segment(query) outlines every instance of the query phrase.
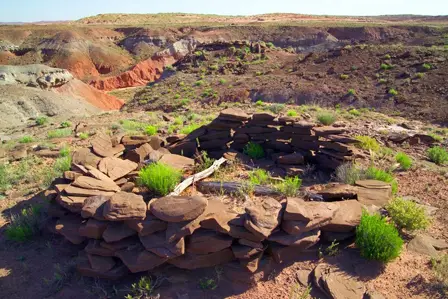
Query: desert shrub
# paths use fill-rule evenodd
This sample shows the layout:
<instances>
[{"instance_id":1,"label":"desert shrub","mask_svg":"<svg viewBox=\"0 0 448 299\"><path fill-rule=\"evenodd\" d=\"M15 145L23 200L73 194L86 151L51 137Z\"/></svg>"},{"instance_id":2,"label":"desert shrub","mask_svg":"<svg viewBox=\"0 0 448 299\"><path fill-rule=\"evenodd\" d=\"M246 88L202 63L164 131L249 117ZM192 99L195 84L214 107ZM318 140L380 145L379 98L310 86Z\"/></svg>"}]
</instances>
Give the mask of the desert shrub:
<instances>
[{"instance_id":1,"label":"desert shrub","mask_svg":"<svg viewBox=\"0 0 448 299\"><path fill-rule=\"evenodd\" d=\"M257 76L262 76L263 74L263 72L259 71L258 71L254 74Z\"/></svg>"},{"instance_id":2,"label":"desert shrub","mask_svg":"<svg viewBox=\"0 0 448 299\"><path fill-rule=\"evenodd\" d=\"M398 91L392 88L393 89L391 89L388 91L389 95L393 96L397 96L398 95Z\"/></svg>"},{"instance_id":3,"label":"desert shrub","mask_svg":"<svg viewBox=\"0 0 448 299\"><path fill-rule=\"evenodd\" d=\"M283 104L276 103L271 105L270 105L266 108L270 111L275 114L277 114L284 110L285 109L285 105Z\"/></svg>"},{"instance_id":4,"label":"desert shrub","mask_svg":"<svg viewBox=\"0 0 448 299\"><path fill-rule=\"evenodd\" d=\"M381 78L380 80L379 78L379 83L382 84L386 84L387 83L387 79Z\"/></svg>"},{"instance_id":5,"label":"desert shrub","mask_svg":"<svg viewBox=\"0 0 448 299\"><path fill-rule=\"evenodd\" d=\"M136 299L153 298L152 294L153 294L154 290L157 286L158 282L153 282L151 278L143 276L143 278L142 276L138 282L139 283L134 283L131 285L131 289L129 294L128 294L123 298L128 299Z\"/></svg>"},{"instance_id":6,"label":"desert shrub","mask_svg":"<svg viewBox=\"0 0 448 299\"><path fill-rule=\"evenodd\" d=\"M28 143L33 142L33 138L30 136L24 136L19 139L19 143Z\"/></svg>"},{"instance_id":7,"label":"desert shrub","mask_svg":"<svg viewBox=\"0 0 448 299\"><path fill-rule=\"evenodd\" d=\"M89 138L89 134L84 132L85 133L81 133L80 132L79 137L81 140L85 140Z\"/></svg>"},{"instance_id":8,"label":"desert shrub","mask_svg":"<svg viewBox=\"0 0 448 299\"><path fill-rule=\"evenodd\" d=\"M7 239L18 242L22 242L30 240L34 236L39 232L39 228L41 217L41 206L35 205L28 208L21 210L20 214L14 215L11 216L11 223L6 227L5 234Z\"/></svg>"},{"instance_id":9,"label":"desert shrub","mask_svg":"<svg viewBox=\"0 0 448 299\"><path fill-rule=\"evenodd\" d=\"M157 162L158 163L153 163L142 169L139 173L139 182L158 195L164 196L170 193L180 181L182 177L182 175L180 171L170 166Z\"/></svg>"},{"instance_id":10,"label":"desert shrub","mask_svg":"<svg viewBox=\"0 0 448 299\"><path fill-rule=\"evenodd\" d=\"M431 70L432 67L431 64L424 63L422 66L424 70L428 71Z\"/></svg>"},{"instance_id":11,"label":"desert shrub","mask_svg":"<svg viewBox=\"0 0 448 299\"><path fill-rule=\"evenodd\" d=\"M44 116L40 116L42 117L37 117L35 121L37 125L41 126L47 123L48 122L48 118Z\"/></svg>"},{"instance_id":12,"label":"desert shrub","mask_svg":"<svg viewBox=\"0 0 448 299\"><path fill-rule=\"evenodd\" d=\"M337 167L335 174L335 179L339 182L353 185L358 180L364 179L365 177L365 173L362 169L351 163L346 163Z\"/></svg>"},{"instance_id":13,"label":"desert shrub","mask_svg":"<svg viewBox=\"0 0 448 299\"><path fill-rule=\"evenodd\" d=\"M383 57L386 59L391 59L391 58L390 54L387 54Z\"/></svg>"},{"instance_id":14,"label":"desert shrub","mask_svg":"<svg viewBox=\"0 0 448 299\"><path fill-rule=\"evenodd\" d=\"M190 102L190 100L186 98L184 99L182 99L179 104L181 107L188 105Z\"/></svg>"},{"instance_id":15,"label":"desert shrub","mask_svg":"<svg viewBox=\"0 0 448 299\"><path fill-rule=\"evenodd\" d=\"M435 258L431 259L432 270L433 269L434 270L436 278L441 282L442 286L442 287L446 288L446 291L448 291L448 254L444 254L444 255L438 258Z\"/></svg>"},{"instance_id":16,"label":"desert shrub","mask_svg":"<svg viewBox=\"0 0 448 299\"><path fill-rule=\"evenodd\" d=\"M439 165L442 165L448 162L448 151L445 149L439 146L437 146L429 149L428 148L427 154L430 160L431 161Z\"/></svg>"},{"instance_id":17,"label":"desert shrub","mask_svg":"<svg viewBox=\"0 0 448 299\"><path fill-rule=\"evenodd\" d=\"M219 78L219 83L222 85L226 84L227 82L225 79L221 78L220 80Z\"/></svg>"},{"instance_id":18,"label":"desert shrub","mask_svg":"<svg viewBox=\"0 0 448 299\"><path fill-rule=\"evenodd\" d=\"M347 92L348 95L355 95L356 93L355 89L349 89Z\"/></svg>"},{"instance_id":19,"label":"desert shrub","mask_svg":"<svg viewBox=\"0 0 448 299\"><path fill-rule=\"evenodd\" d=\"M179 94L175 94L174 97L174 99L180 99L181 95Z\"/></svg>"},{"instance_id":20,"label":"desert shrub","mask_svg":"<svg viewBox=\"0 0 448 299\"><path fill-rule=\"evenodd\" d=\"M63 129L59 129L53 130L47 132L47 137L51 139L56 138L62 138L70 136L72 134L72 130L67 128Z\"/></svg>"},{"instance_id":21,"label":"desert shrub","mask_svg":"<svg viewBox=\"0 0 448 299\"><path fill-rule=\"evenodd\" d=\"M394 194L396 194L398 190L398 183L396 179L395 179L393 175L385 171L372 166L368 168L367 169L365 173L367 179L372 179L385 182L391 184L392 192Z\"/></svg>"},{"instance_id":22,"label":"desert shrub","mask_svg":"<svg viewBox=\"0 0 448 299\"><path fill-rule=\"evenodd\" d=\"M276 188L278 191L286 196L293 197L291 196L296 196L301 186L302 182L300 178L296 176L297 177L289 177L285 178L285 180L279 184L276 185Z\"/></svg>"},{"instance_id":23,"label":"desert shrub","mask_svg":"<svg viewBox=\"0 0 448 299\"><path fill-rule=\"evenodd\" d=\"M330 112L322 112L317 115L317 119L321 124L325 125L329 125L333 124L336 120L337 118L335 114Z\"/></svg>"},{"instance_id":24,"label":"desert shrub","mask_svg":"<svg viewBox=\"0 0 448 299\"><path fill-rule=\"evenodd\" d=\"M388 212L392 219L399 229L405 229L409 231L421 230L426 228L430 225L430 221L425 212L424 208L419 206L414 202L409 200L405 200L401 198L395 198L389 202L386 208Z\"/></svg>"},{"instance_id":25,"label":"desert shrub","mask_svg":"<svg viewBox=\"0 0 448 299\"><path fill-rule=\"evenodd\" d=\"M291 109L287 111L287 116L294 117L296 117L298 115L297 111Z\"/></svg>"},{"instance_id":26,"label":"desert shrub","mask_svg":"<svg viewBox=\"0 0 448 299\"><path fill-rule=\"evenodd\" d=\"M360 116L361 114L362 113L358 110L354 108L352 109L350 109L349 112L351 115L356 116Z\"/></svg>"},{"instance_id":27,"label":"desert shrub","mask_svg":"<svg viewBox=\"0 0 448 299\"><path fill-rule=\"evenodd\" d=\"M345 80L349 78L349 75L343 74L341 74L340 77L340 79Z\"/></svg>"},{"instance_id":28,"label":"desert shrub","mask_svg":"<svg viewBox=\"0 0 448 299\"><path fill-rule=\"evenodd\" d=\"M422 79L424 77L424 73L423 73L420 72L416 74L416 77L420 79Z\"/></svg>"},{"instance_id":29,"label":"desert shrub","mask_svg":"<svg viewBox=\"0 0 448 299\"><path fill-rule=\"evenodd\" d=\"M72 123L68 121L65 121L61 123L60 126L62 128L68 128L72 126Z\"/></svg>"},{"instance_id":30,"label":"desert shrub","mask_svg":"<svg viewBox=\"0 0 448 299\"><path fill-rule=\"evenodd\" d=\"M157 127L152 125L148 125L145 129L145 133L150 136L154 135L156 134L158 129Z\"/></svg>"},{"instance_id":31,"label":"desert shrub","mask_svg":"<svg viewBox=\"0 0 448 299\"><path fill-rule=\"evenodd\" d=\"M268 183L270 178L269 174L266 170L262 169L257 169L249 173L249 182L250 180L251 184L258 185L263 185Z\"/></svg>"},{"instance_id":32,"label":"desert shrub","mask_svg":"<svg viewBox=\"0 0 448 299\"><path fill-rule=\"evenodd\" d=\"M195 85L199 87L200 86L204 85L204 81L203 80L199 80L195 82Z\"/></svg>"},{"instance_id":33,"label":"desert shrub","mask_svg":"<svg viewBox=\"0 0 448 299\"><path fill-rule=\"evenodd\" d=\"M361 254L364 258L381 261L382 262L388 262L394 259L400 255L403 245L403 241L400 237L397 229L378 214L370 215L365 211L363 211L360 223L356 230L356 239L355 244L360 250Z\"/></svg>"},{"instance_id":34,"label":"desert shrub","mask_svg":"<svg viewBox=\"0 0 448 299\"><path fill-rule=\"evenodd\" d=\"M202 151L200 155L196 158L197 162L195 165L195 172L200 172L212 166L215 160L209 157L207 152L206 151Z\"/></svg>"},{"instance_id":35,"label":"desert shrub","mask_svg":"<svg viewBox=\"0 0 448 299\"><path fill-rule=\"evenodd\" d=\"M388 70L393 68L393 66L388 64L382 63L380 67L380 68L384 70Z\"/></svg>"},{"instance_id":36,"label":"desert shrub","mask_svg":"<svg viewBox=\"0 0 448 299\"><path fill-rule=\"evenodd\" d=\"M268 42L267 44L266 42L266 46L269 48L274 48L275 47L273 43L272 42Z\"/></svg>"},{"instance_id":37,"label":"desert shrub","mask_svg":"<svg viewBox=\"0 0 448 299\"><path fill-rule=\"evenodd\" d=\"M261 100L257 100L255 103L255 105L259 107L262 107L266 104Z\"/></svg>"},{"instance_id":38,"label":"desert shrub","mask_svg":"<svg viewBox=\"0 0 448 299\"><path fill-rule=\"evenodd\" d=\"M60 148L59 153L60 157L65 157L70 156L71 150L69 146L65 145Z\"/></svg>"},{"instance_id":39,"label":"desert shrub","mask_svg":"<svg viewBox=\"0 0 448 299\"><path fill-rule=\"evenodd\" d=\"M359 141L358 146L363 149L368 150L375 152L376 152L380 151L381 147L377 140L369 136L361 135L359 135L354 138Z\"/></svg>"},{"instance_id":40,"label":"desert shrub","mask_svg":"<svg viewBox=\"0 0 448 299\"><path fill-rule=\"evenodd\" d=\"M250 142L246 144L243 150L244 154L248 155L250 158L255 159L260 159L264 157L265 157L265 152L262 146L259 144L251 142Z\"/></svg>"},{"instance_id":41,"label":"desert shrub","mask_svg":"<svg viewBox=\"0 0 448 299\"><path fill-rule=\"evenodd\" d=\"M395 157L396 161L399 163L402 169L407 170L411 168L412 166L413 161L412 160L408 155L402 152L399 152Z\"/></svg>"},{"instance_id":42,"label":"desert shrub","mask_svg":"<svg viewBox=\"0 0 448 299\"><path fill-rule=\"evenodd\" d=\"M443 141L443 137L435 133L428 133L428 135L438 142L442 142Z\"/></svg>"},{"instance_id":43,"label":"desert shrub","mask_svg":"<svg viewBox=\"0 0 448 299\"><path fill-rule=\"evenodd\" d=\"M214 70L214 71L218 70L219 66L216 64L212 65L210 65L209 68L210 70Z\"/></svg>"}]
</instances>

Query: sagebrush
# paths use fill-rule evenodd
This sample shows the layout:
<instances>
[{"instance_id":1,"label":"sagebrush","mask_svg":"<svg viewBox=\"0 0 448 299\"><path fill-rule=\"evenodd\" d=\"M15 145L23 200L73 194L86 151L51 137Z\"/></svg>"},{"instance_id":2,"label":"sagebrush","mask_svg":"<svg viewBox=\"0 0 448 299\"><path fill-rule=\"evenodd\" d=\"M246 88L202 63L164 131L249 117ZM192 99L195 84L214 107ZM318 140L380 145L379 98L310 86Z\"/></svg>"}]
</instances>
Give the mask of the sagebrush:
<instances>
[{"instance_id":1,"label":"sagebrush","mask_svg":"<svg viewBox=\"0 0 448 299\"><path fill-rule=\"evenodd\" d=\"M386 208L391 218L399 229L405 229L409 231L421 230L427 228L430 224L430 220L427 216L424 208L419 206L414 202L409 200L405 200L401 198L395 198L389 202Z\"/></svg>"}]
</instances>

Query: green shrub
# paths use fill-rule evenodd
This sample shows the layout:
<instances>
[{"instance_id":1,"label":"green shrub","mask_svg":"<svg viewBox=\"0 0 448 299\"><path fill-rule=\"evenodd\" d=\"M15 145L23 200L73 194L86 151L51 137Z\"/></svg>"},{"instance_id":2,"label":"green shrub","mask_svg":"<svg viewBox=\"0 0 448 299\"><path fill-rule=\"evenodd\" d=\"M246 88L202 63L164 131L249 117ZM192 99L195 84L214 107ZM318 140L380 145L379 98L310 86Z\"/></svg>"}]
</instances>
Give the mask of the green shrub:
<instances>
[{"instance_id":1,"label":"green shrub","mask_svg":"<svg viewBox=\"0 0 448 299\"><path fill-rule=\"evenodd\" d=\"M62 128L68 128L72 126L72 123L68 121L65 121L61 123L60 126Z\"/></svg>"},{"instance_id":2,"label":"green shrub","mask_svg":"<svg viewBox=\"0 0 448 299\"><path fill-rule=\"evenodd\" d=\"M399 229L405 229L409 231L421 230L426 228L429 226L430 222L429 218L426 215L424 207L420 207L414 202L409 200L405 200L401 198L395 198L389 202L386 208L390 216Z\"/></svg>"},{"instance_id":3,"label":"green shrub","mask_svg":"<svg viewBox=\"0 0 448 299\"><path fill-rule=\"evenodd\" d=\"M380 68L384 70L388 70L393 68L393 66L388 64L382 63L380 67Z\"/></svg>"},{"instance_id":4,"label":"green shrub","mask_svg":"<svg viewBox=\"0 0 448 299\"><path fill-rule=\"evenodd\" d=\"M355 89L349 89L347 93L349 95L355 95L356 93Z\"/></svg>"},{"instance_id":5,"label":"green shrub","mask_svg":"<svg viewBox=\"0 0 448 299\"><path fill-rule=\"evenodd\" d=\"M257 185L263 185L268 183L270 178L269 174L266 170L262 169L257 169L249 173L249 179L252 184Z\"/></svg>"},{"instance_id":6,"label":"green shrub","mask_svg":"<svg viewBox=\"0 0 448 299\"><path fill-rule=\"evenodd\" d=\"M298 115L297 111L291 109L287 111L287 116L294 117L296 117Z\"/></svg>"},{"instance_id":7,"label":"green shrub","mask_svg":"<svg viewBox=\"0 0 448 299\"><path fill-rule=\"evenodd\" d=\"M59 150L59 153L60 157L65 157L70 156L71 151L69 146L65 145Z\"/></svg>"},{"instance_id":8,"label":"green shrub","mask_svg":"<svg viewBox=\"0 0 448 299\"><path fill-rule=\"evenodd\" d=\"M157 162L158 163L153 163L142 169L139 173L139 182L158 195L163 196L168 194L173 191L176 185L181 181L182 175L180 171L170 166Z\"/></svg>"},{"instance_id":9,"label":"green shrub","mask_svg":"<svg viewBox=\"0 0 448 299\"><path fill-rule=\"evenodd\" d=\"M79 137L81 140L85 140L89 138L89 134L84 132L85 133L81 133L80 132Z\"/></svg>"},{"instance_id":10,"label":"green shrub","mask_svg":"<svg viewBox=\"0 0 448 299\"><path fill-rule=\"evenodd\" d=\"M21 210L20 214L11 216L11 223L6 227L5 234L7 239L18 242L22 242L30 240L34 236L39 232L39 228L41 212L41 206L36 205L30 207L26 209Z\"/></svg>"},{"instance_id":11,"label":"green shrub","mask_svg":"<svg viewBox=\"0 0 448 299\"><path fill-rule=\"evenodd\" d=\"M225 79L221 78L220 80L219 78L219 84L223 85L226 84L227 81Z\"/></svg>"},{"instance_id":12,"label":"green shrub","mask_svg":"<svg viewBox=\"0 0 448 299\"><path fill-rule=\"evenodd\" d=\"M277 114L284 110L285 109L285 105L284 104L276 103L274 104L272 104L268 106L268 110L275 114Z\"/></svg>"},{"instance_id":13,"label":"green shrub","mask_svg":"<svg viewBox=\"0 0 448 299\"><path fill-rule=\"evenodd\" d=\"M358 146L363 149L368 150L375 152L379 152L381 148L380 144L377 141L377 140L369 136L361 135L357 135L359 136L355 136L355 139L359 141Z\"/></svg>"},{"instance_id":14,"label":"green shrub","mask_svg":"<svg viewBox=\"0 0 448 299\"><path fill-rule=\"evenodd\" d=\"M322 112L317 115L317 119L321 124L326 125L330 125L334 123L337 119L336 115L334 113L328 112Z\"/></svg>"},{"instance_id":15,"label":"green shrub","mask_svg":"<svg viewBox=\"0 0 448 299\"><path fill-rule=\"evenodd\" d=\"M412 166L413 161L412 160L408 155L402 152L399 152L395 157L396 161L399 163L402 169L407 170L411 168Z\"/></svg>"},{"instance_id":16,"label":"green shrub","mask_svg":"<svg viewBox=\"0 0 448 299\"><path fill-rule=\"evenodd\" d=\"M398 230L378 214L370 215L365 211L363 211L360 223L356 230L356 239L355 244L360 250L361 254L364 258L381 261L386 263L396 258L400 255L404 241L400 238Z\"/></svg>"},{"instance_id":17,"label":"green shrub","mask_svg":"<svg viewBox=\"0 0 448 299\"><path fill-rule=\"evenodd\" d=\"M281 193L287 196L291 197L296 196L301 186L302 182L300 178L296 176L297 177L288 177L281 183L276 185L276 189Z\"/></svg>"},{"instance_id":18,"label":"green shrub","mask_svg":"<svg viewBox=\"0 0 448 299\"><path fill-rule=\"evenodd\" d=\"M185 134L187 135L194 131L202 126L202 124L200 123L195 123L183 127L180 131L181 134Z\"/></svg>"},{"instance_id":19,"label":"green shrub","mask_svg":"<svg viewBox=\"0 0 448 299\"><path fill-rule=\"evenodd\" d=\"M365 173L362 169L351 163L345 163L336 168L335 177L337 181L342 183L354 185L357 180L365 179Z\"/></svg>"},{"instance_id":20,"label":"green shrub","mask_svg":"<svg viewBox=\"0 0 448 299\"><path fill-rule=\"evenodd\" d=\"M340 79L345 80L349 78L349 75L343 74L341 74L340 77Z\"/></svg>"},{"instance_id":21,"label":"green shrub","mask_svg":"<svg viewBox=\"0 0 448 299\"><path fill-rule=\"evenodd\" d=\"M204 85L204 81L203 80L199 80L195 82L195 85L199 87L200 86Z\"/></svg>"},{"instance_id":22,"label":"green shrub","mask_svg":"<svg viewBox=\"0 0 448 299\"><path fill-rule=\"evenodd\" d=\"M272 42L268 42L267 44L266 42L266 46L269 48L274 48L275 47L273 43Z\"/></svg>"},{"instance_id":23,"label":"green shrub","mask_svg":"<svg viewBox=\"0 0 448 299\"><path fill-rule=\"evenodd\" d=\"M51 139L56 138L62 138L70 136L72 134L72 130L67 128L63 129L60 129L49 131L48 130L47 137Z\"/></svg>"},{"instance_id":24,"label":"green shrub","mask_svg":"<svg viewBox=\"0 0 448 299\"><path fill-rule=\"evenodd\" d=\"M175 94L174 99L180 99L181 95L179 94Z\"/></svg>"},{"instance_id":25,"label":"green shrub","mask_svg":"<svg viewBox=\"0 0 448 299\"><path fill-rule=\"evenodd\" d=\"M37 117L35 121L37 125L41 126L47 123L48 122L48 118L44 116L40 116L42 117Z\"/></svg>"},{"instance_id":26,"label":"green shrub","mask_svg":"<svg viewBox=\"0 0 448 299\"><path fill-rule=\"evenodd\" d=\"M367 179L372 179L385 182L391 184L392 192L394 194L396 194L398 190L398 183L396 179L395 179L393 175L385 171L372 166L366 170L366 175Z\"/></svg>"},{"instance_id":27,"label":"green shrub","mask_svg":"<svg viewBox=\"0 0 448 299\"><path fill-rule=\"evenodd\" d=\"M212 65L210 65L209 68L210 70L214 70L214 71L218 70L219 66L216 64Z\"/></svg>"},{"instance_id":28,"label":"green shrub","mask_svg":"<svg viewBox=\"0 0 448 299\"><path fill-rule=\"evenodd\" d=\"M247 143L243 150L244 154L248 155L250 158L255 159L260 159L264 157L265 157L265 152L262 146L259 144L251 142Z\"/></svg>"},{"instance_id":29,"label":"green shrub","mask_svg":"<svg viewBox=\"0 0 448 299\"><path fill-rule=\"evenodd\" d=\"M131 286L130 294L128 294L123 298L128 299L136 299L153 298L152 295L157 285L157 283L153 283L152 279L149 277L142 276L138 282L139 283L133 283Z\"/></svg>"},{"instance_id":30,"label":"green shrub","mask_svg":"<svg viewBox=\"0 0 448 299\"><path fill-rule=\"evenodd\" d=\"M424 63L422 66L424 70L428 71L431 70L432 67L431 64Z\"/></svg>"},{"instance_id":31,"label":"green shrub","mask_svg":"<svg viewBox=\"0 0 448 299\"><path fill-rule=\"evenodd\" d=\"M416 74L416 77L420 79L422 79L424 77L424 73L423 73L420 72Z\"/></svg>"},{"instance_id":32,"label":"green shrub","mask_svg":"<svg viewBox=\"0 0 448 299\"><path fill-rule=\"evenodd\" d=\"M397 96L398 95L398 91L392 88L393 89L391 89L387 92L392 96Z\"/></svg>"},{"instance_id":33,"label":"green shrub","mask_svg":"<svg viewBox=\"0 0 448 299\"><path fill-rule=\"evenodd\" d=\"M442 165L448 162L448 151L445 149L439 146L437 146L429 149L428 148L427 154L430 160L431 161L439 165Z\"/></svg>"},{"instance_id":34,"label":"green shrub","mask_svg":"<svg viewBox=\"0 0 448 299\"><path fill-rule=\"evenodd\" d=\"M379 83L382 84L386 84L388 82L387 79L381 78L380 80L379 78Z\"/></svg>"},{"instance_id":35,"label":"green shrub","mask_svg":"<svg viewBox=\"0 0 448 299\"><path fill-rule=\"evenodd\" d=\"M442 142L443 141L443 137L437 134L433 133L428 133L428 135L438 142Z\"/></svg>"},{"instance_id":36,"label":"green shrub","mask_svg":"<svg viewBox=\"0 0 448 299\"><path fill-rule=\"evenodd\" d=\"M383 57L386 59L391 59L391 56L388 54L387 54Z\"/></svg>"},{"instance_id":37,"label":"green shrub","mask_svg":"<svg viewBox=\"0 0 448 299\"><path fill-rule=\"evenodd\" d=\"M180 106L185 106L189 104L190 102L190 100L188 99L182 99L180 102Z\"/></svg>"},{"instance_id":38,"label":"green shrub","mask_svg":"<svg viewBox=\"0 0 448 299\"><path fill-rule=\"evenodd\" d=\"M19 139L19 143L29 143L33 142L33 138L30 136L24 136Z\"/></svg>"},{"instance_id":39,"label":"green shrub","mask_svg":"<svg viewBox=\"0 0 448 299\"><path fill-rule=\"evenodd\" d=\"M349 114L353 115L354 116L360 116L361 114L362 113L358 110L354 108L349 110Z\"/></svg>"},{"instance_id":40,"label":"green shrub","mask_svg":"<svg viewBox=\"0 0 448 299\"><path fill-rule=\"evenodd\" d=\"M157 127L152 125L148 125L145 129L145 133L150 136L154 135L156 134L158 129Z\"/></svg>"},{"instance_id":41,"label":"green shrub","mask_svg":"<svg viewBox=\"0 0 448 299\"><path fill-rule=\"evenodd\" d=\"M254 74L257 76L262 76L263 74L263 72L259 71L258 71Z\"/></svg>"},{"instance_id":42,"label":"green shrub","mask_svg":"<svg viewBox=\"0 0 448 299\"><path fill-rule=\"evenodd\" d=\"M259 107L262 107L266 104L261 100L257 100L255 103L255 105Z\"/></svg>"}]
</instances>

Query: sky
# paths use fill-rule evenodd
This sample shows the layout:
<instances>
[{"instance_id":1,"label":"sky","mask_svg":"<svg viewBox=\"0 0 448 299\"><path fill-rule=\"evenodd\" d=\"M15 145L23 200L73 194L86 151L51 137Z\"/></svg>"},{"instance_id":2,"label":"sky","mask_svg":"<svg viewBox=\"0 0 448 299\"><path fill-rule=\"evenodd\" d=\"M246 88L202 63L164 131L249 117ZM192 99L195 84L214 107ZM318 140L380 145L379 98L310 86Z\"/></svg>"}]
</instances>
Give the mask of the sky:
<instances>
[{"instance_id":1,"label":"sky","mask_svg":"<svg viewBox=\"0 0 448 299\"><path fill-rule=\"evenodd\" d=\"M108 13L152 13L175 12L229 15L249 15L280 12L285 13L292 13L326 15L356 15L366 16L370 15L401 14L438 15L448 15L448 0L304 0L187 0L62 0L22 0L18 1L0 0L0 22L30 22L41 21L74 20L93 15Z\"/></svg>"}]
</instances>

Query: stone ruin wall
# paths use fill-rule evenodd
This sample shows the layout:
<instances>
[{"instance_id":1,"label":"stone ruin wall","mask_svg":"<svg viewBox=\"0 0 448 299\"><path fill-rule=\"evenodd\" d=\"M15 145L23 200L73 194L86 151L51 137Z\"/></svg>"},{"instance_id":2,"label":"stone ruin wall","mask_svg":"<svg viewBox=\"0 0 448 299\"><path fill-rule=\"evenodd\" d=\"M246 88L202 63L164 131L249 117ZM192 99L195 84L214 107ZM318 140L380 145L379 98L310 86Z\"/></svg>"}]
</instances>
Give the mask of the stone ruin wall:
<instances>
[{"instance_id":1,"label":"stone ruin wall","mask_svg":"<svg viewBox=\"0 0 448 299\"><path fill-rule=\"evenodd\" d=\"M301 259L310 253L315 259L319 241L344 240L353 237L356 226L360 222L362 204L366 204L380 193L386 197L390 196L390 189L367 182L361 183L357 186L335 185L326 190L314 190L324 201L318 202L306 201L302 198L258 197L249 204L243 213L232 210L213 195L182 196L171 196L156 198L136 187L137 172L150 160L163 162L179 169L191 168L194 164L192 159L171 153L163 147L164 141L157 137L138 136L112 137L98 133L92 141L92 147L78 150L73 154L72 170L67 172L46 195L51 202L48 213L53 218L52 229L74 244L84 244L85 248L80 251L77 267L81 274L93 277L116 279L128 274L151 270L163 264L170 264L183 269L194 269L225 264L225 275L249 276L260 271L270 263ZM341 141L346 140L341 128L316 128L302 121L296 122L289 118L275 119L267 114L256 114L251 117L240 111L226 110L211 124L167 146L173 153L182 149L184 154L193 155L197 149L221 151L229 145L231 149L240 149L247 141L261 142L274 156L276 152L286 154L278 156L276 162L285 165L281 157L304 151L311 155L310 150L316 150L318 154L327 155L326 150L341 157L350 157L349 151L336 151L350 147Z\"/></svg>"}]
</instances>

